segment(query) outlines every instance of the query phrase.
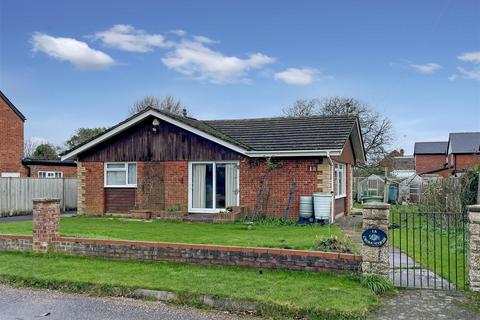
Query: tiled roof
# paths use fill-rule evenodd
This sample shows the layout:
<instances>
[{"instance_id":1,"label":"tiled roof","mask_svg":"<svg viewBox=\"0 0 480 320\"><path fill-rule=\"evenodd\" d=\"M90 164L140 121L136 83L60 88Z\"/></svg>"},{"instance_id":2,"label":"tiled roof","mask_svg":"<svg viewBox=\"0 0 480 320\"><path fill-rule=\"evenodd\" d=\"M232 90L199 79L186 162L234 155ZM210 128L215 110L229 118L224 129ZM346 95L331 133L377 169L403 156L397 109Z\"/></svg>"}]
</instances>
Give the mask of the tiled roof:
<instances>
[{"instance_id":1,"label":"tiled roof","mask_svg":"<svg viewBox=\"0 0 480 320\"><path fill-rule=\"evenodd\" d=\"M447 146L448 142L444 141L446 142L415 142L414 149L414 154L445 154L446 156L447 150Z\"/></svg>"},{"instance_id":2,"label":"tiled roof","mask_svg":"<svg viewBox=\"0 0 480 320\"><path fill-rule=\"evenodd\" d=\"M476 153L480 153L480 132L465 132L463 133L450 133L449 138L449 149L451 153L455 154Z\"/></svg>"},{"instance_id":3,"label":"tiled roof","mask_svg":"<svg viewBox=\"0 0 480 320\"><path fill-rule=\"evenodd\" d=\"M351 133L356 122L356 117L347 115L345 116L318 116L291 118L284 117L268 118L259 118L235 120L222 120L202 121L218 131L223 133L237 141L248 146L253 150L269 151L288 150L327 150L342 149Z\"/></svg>"}]
</instances>

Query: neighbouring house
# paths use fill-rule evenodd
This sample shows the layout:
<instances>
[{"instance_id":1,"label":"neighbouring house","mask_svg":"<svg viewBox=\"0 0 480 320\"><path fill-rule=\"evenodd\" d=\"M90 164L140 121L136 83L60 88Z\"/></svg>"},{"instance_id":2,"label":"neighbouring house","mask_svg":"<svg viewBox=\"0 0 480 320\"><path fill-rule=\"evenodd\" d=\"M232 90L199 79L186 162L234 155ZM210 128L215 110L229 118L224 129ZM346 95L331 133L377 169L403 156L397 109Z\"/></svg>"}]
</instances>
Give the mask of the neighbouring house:
<instances>
[{"instance_id":1,"label":"neighbouring house","mask_svg":"<svg viewBox=\"0 0 480 320\"><path fill-rule=\"evenodd\" d=\"M445 177L454 174L460 173L466 169L480 166L480 132L464 132L460 133L450 133L448 141L444 142L416 142L414 150L415 160L415 167L417 174L436 174Z\"/></svg>"},{"instance_id":2,"label":"neighbouring house","mask_svg":"<svg viewBox=\"0 0 480 320\"><path fill-rule=\"evenodd\" d=\"M0 91L0 177L24 177L47 178L76 178L76 163L73 161L47 160L32 159L24 158L24 125L26 118L12 102Z\"/></svg>"},{"instance_id":3,"label":"neighbouring house","mask_svg":"<svg viewBox=\"0 0 480 320\"><path fill-rule=\"evenodd\" d=\"M447 148L448 155L447 159L448 167L455 173L460 172L466 169L480 166L480 132L464 132L462 133L450 133Z\"/></svg>"},{"instance_id":4,"label":"neighbouring house","mask_svg":"<svg viewBox=\"0 0 480 320\"><path fill-rule=\"evenodd\" d=\"M191 214L220 212L231 206L245 206L256 212L278 217L298 218L300 196L321 192L327 193L331 197L330 218L349 211L352 205L352 166L365 161L363 142L358 118L354 116L320 116L293 118L282 117L233 120L221 120L203 121L150 108L129 118L89 141L64 153L61 160L76 160L78 165L79 192L78 212L97 216L112 213L125 213L132 209L149 210L158 216L173 210L187 212Z\"/></svg>"},{"instance_id":5,"label":"neighbouring house","mask_svg":"<svg viewBox=\"0 0 480 320\"><path fill-rule=\"evenodd\" d=\"M415 174L415 161L414 156L410 155L405 155L403 149L398 150L400 151L395 150L387 154L379 163L380 166L387 169L388 173L395 176L400 178L407 177L411 176L411 175Z\"/></svg>"},{"instance_id":6,"label":"neighbouring house","mask_svg":"<svg viewBox=\"0 0 480 320\"><path fill-rule=\"evenodd\" d=\"M416 174L425 174L437 172L441 172L445 170L447 154L447 146L448 142L444 141L440 142L415 142L414 147L415 168ZM450 173L446 171L442 173L445 175L449 175Z\"/></svg>"},{"instance_id":7,"label":"neighbouring house","mask_svg":"<svg viewBox=\"0 0 480 320\"><path fill-rule=\"evenodd\" d=\"M24 153L24 123L26 119L25 117L4 94L0 90L0 172L0 177L18 177L26 175L26 170L21 161Z\"/></svg>"},{"instance_id":8,"label":"neighbouring house","mask_svg":"<svg viewBox=\"0 0 480 320\"><path fill-rule=\"evenodd\" d=\"M69 160L64 161L58 160L46 160L26 158L22 160L22 164L27 168L27 176L31 177L40 178L63 178L68 179L77 177L77 166L75 161Z\"/></svg>"}]
</instances>

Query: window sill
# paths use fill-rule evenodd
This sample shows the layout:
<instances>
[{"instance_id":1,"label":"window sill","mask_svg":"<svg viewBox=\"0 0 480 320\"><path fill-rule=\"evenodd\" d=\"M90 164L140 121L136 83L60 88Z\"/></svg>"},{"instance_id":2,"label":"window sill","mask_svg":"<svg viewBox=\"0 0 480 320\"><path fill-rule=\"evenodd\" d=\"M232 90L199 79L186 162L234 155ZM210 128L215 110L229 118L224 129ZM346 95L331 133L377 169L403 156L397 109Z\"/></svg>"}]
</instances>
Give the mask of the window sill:
<instances>
[{"instance_id":1,"label":"window sill","mask_svg":"<svg viewBox=\"0 0 480 320\"><path fill-rule=\"evenodd\" d=\"M137 185L105 185L104 188L137 188Z\"/></svg>"},{"instance_id":2,"label":"window sill","mask_svg":"<svg viewBox=\"0 0 480 320\"><path fill-rule=\"evenodd\" d=\"M335 196L335 200L336 199L346 198L346 195L338 195L340 196Z\"/></svg>"}]
</instances>

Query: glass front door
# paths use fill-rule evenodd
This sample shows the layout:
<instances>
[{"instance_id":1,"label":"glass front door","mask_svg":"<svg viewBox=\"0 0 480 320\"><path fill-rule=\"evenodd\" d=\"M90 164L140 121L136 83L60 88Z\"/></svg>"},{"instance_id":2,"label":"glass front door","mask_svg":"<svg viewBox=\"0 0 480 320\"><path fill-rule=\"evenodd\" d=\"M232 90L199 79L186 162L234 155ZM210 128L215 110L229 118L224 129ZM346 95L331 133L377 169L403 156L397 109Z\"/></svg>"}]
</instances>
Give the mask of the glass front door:
<instances>
[{"instance_id":1,"label":"glass front door","mask_svg":"<svg viewBox=\"0 0 480 320\"><path fill-rule=\"evenodd\" d=\"M224 210L226 207L238 205L238 164L227 162L192 162L190 172L190 189L189 206L191 212L206 212Z\"/></svg>"}]
</instances>

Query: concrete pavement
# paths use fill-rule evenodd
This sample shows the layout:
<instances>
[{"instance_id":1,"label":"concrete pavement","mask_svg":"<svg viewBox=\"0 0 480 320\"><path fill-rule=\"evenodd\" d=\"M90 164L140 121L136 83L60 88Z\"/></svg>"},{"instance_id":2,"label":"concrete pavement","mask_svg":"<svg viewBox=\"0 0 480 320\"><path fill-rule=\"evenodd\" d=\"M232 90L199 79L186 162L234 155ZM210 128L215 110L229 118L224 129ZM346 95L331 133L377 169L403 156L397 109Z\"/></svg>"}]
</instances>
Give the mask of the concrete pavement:
<instances>
[{"instance_id":1,"label":"concrete pavement","mask_svg":"<svg viewBox=\"0 0 480 320\"><path fill-rule=\"evenodd\" d=\"M251 317L234 315L219 311L201 310L179 306L169 305L159 302L144 301L126 298L92 297L82 295L61 293L56 291L19 288L0 285L0 320L37 320L41 319L50 320L119 320L123 319L134 320L166 319L173 320L210 320L214 319L223 320L243 319L247 320L256 318Z\"/></svg>"}]
</instances>

